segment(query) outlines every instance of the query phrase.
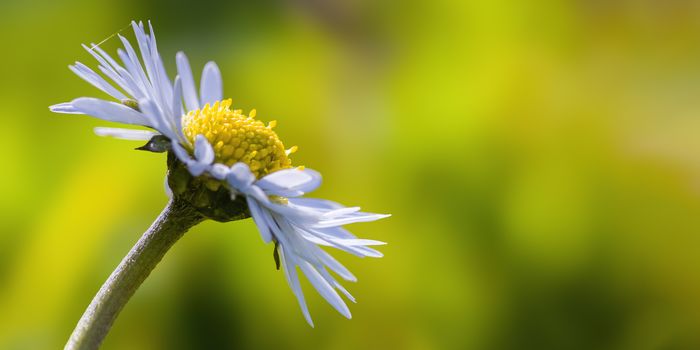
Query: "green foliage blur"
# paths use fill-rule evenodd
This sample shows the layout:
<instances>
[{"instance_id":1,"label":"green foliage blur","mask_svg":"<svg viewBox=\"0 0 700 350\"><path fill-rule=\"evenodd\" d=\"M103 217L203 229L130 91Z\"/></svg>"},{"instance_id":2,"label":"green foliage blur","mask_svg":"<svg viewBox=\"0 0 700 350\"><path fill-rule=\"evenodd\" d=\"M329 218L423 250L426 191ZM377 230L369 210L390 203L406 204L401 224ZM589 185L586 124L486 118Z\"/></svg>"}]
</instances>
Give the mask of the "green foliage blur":
<instances>
[{"instance_id":1,"label":"green foliage blur","mask_svg":"<svg viewBox=\"0 0 700 350\"><path fill-rule=\"evenodd\" d=\"M0 85L2 170L0 180L0 349L60 349L95 292L167 201L163 188L165 156L132 150L140 143L96 137L91 128L108 124L88 117L50 114L47 106L81 96L104 96L66 69L77 59L95 68L95 62L78 44L98 42L125 27L131 19L152 19L166 66L174 73L174 53L185 50L197 74L208 60L216 60L223 74L225 95L246 111L257 107L259 120L278 120L277 131L288 146L300 145L293 162L321 171L325 184L312 195L394 215L387 220L349 227L359 236L387 241L382 259L361 259L334 252L360 279L346 287L357 297L352 320L343 319L307 283L303 284L317 328L307 326L281 271L275 270L271 245L263 245L252 220L223 224L208 221L190 231L165 258L119 317L103 349L700 349L700 5L697 1L505 0L461 1L283 0L198 2L184 1L3 0L0 4ZM101 45L112 54L120 45L114 36ZM121 34L134 38L128 27Z\"/></svg>"}]
</instances>

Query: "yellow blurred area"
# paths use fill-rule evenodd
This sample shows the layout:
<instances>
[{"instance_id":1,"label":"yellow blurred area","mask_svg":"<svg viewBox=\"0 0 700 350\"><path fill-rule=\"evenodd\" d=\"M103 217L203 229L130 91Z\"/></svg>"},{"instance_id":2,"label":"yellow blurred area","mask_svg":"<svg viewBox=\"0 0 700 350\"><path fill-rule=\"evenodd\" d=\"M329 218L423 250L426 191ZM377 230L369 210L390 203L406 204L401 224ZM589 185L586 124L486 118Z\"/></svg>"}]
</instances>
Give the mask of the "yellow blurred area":
<instances>
[{"instance_id":1,"label":"yellow blurred area","mask_svg":"<svg viewBox=\"0 0 700 350\"><path fill-rule=\"evenodd\" d=\"M288 146L300 145L291 160L322 172L325 184L311 195L394 215L387 220L348 227L359 236L388 242L382 259L361 259L333 252L360 280L346 286L359 302L350 306L354 319L346 320L323 301L307 282L303 284L317 328L306 325L295 299L251 220L224 224L208 222L195 227L169 253L123 311L102 348L111 349L700 349L700 114L700 2L687 0L455 1L284 0L196 2L166 1L11 0L0 3L0 63L2 120L0 194L0 349L60 349L95 292L167 201L163 188L164 155L133 151L139 143L96 137L91 128L108 124L88 117L50 114L47 106L82 96L105 97L66 68L77 59L93 67L95 63L79 44L98 42L125 27L131 19L152 19L165 63L173 76L175 52L185 50L196 72L209 60L217 61L234 108L257 109L257 119L279 121L276 131ZM112 54L120 45L114 37L101 45Z\"/></svg>"}]
</instances>

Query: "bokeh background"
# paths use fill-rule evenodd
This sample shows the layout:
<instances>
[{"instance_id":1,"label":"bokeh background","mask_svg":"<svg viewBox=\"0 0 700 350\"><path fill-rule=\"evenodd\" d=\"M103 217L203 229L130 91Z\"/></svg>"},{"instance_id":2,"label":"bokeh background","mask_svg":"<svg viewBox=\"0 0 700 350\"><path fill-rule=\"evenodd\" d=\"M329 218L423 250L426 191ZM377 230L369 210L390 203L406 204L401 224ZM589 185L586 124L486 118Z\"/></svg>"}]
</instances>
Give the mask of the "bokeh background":
<instances>
[{"instance_id":1,"label":"bokeh background","mask_svg":"<svg viewBox=\"0 0 700 350\"><path fill-rule=\"evenodd\" d=\"M59 349L98 288L167 201L163 189L164 155L133 151L138 143L96 137L91 128L106 124L88 117L50 114L46 106L81 96L103 96L65 67L77 59L95 67L95 62L78 44L98 42L126 26L131 19L152 19L166 66L174 73L174 53L185 50L195 68L215 59L223 72L225 92L243 110L257 108L260 120L279 120L277 130L287 145L301 146L293 161L323 172L325 184L314 195L394 215L388 220L351 227L360 236L387 241L382 259L358 259L340 252L334 254L358 276L359 283L347 286L360 302L351 306L353 320L346 320L325 303L307 283L303 284L317 328L307 327L281 272L274 269L271 246L263 244L251 220L225 224L207 222L191 230L171 251L123 311L103 346L107 349L700 349L700 3L691 0L465 1L283 0L199 2L183 1L3 0L0 4L0 104L1 108L0 237L0 349ZM114 37L102 45L112 54L119 45Z\"/></svg>"}]
</instances>

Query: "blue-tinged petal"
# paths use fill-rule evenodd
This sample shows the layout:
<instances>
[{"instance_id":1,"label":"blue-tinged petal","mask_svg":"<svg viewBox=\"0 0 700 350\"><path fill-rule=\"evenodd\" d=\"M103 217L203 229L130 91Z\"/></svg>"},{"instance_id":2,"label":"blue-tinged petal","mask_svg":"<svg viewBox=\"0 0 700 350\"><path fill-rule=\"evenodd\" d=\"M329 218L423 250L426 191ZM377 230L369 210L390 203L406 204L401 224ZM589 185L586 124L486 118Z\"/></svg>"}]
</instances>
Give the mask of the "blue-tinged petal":
<instances>
[{"instance_id":1,"label":"blue-tinged petal","mask_svg":"<svg viewBox=\"0 0 700 350\"><path fill-rule=\"evenodd\" d=\"M172 142L172 148L175 154L180 161L187 165L191 164L194 161L186 150L177 142Z\"/></svg>"},{"instance_id":2,"label":"blue-tinged petal","mask_svg":"<svg viewBox=\"0 0 700 350\"><path fill-rule=\"evenodd\" d=\"M114 68L121 66L107 53L100 47L97 45L93 43L91 43L91 47L87 50L90 51L96 51L102 57Z\"/></svg>"},{"instance_id":3,"label":"blue-tinged petal","mask_svg":"<svg viewBox=\"0 0 700 350\"><path fill-rule=\"evenodd\" d=\"M298 197L296 198L289 198L289 201L295 205L318 209L336 209L343 208L343 205L329 200L314 198L306 198Z\"/></svg>"},{"instance_id":4,"label":"blue-tinged petal","mask_svg":"<svg viewBox=\"0 0 700 350\"><path fill-rule=\"evenodd\" d=\"M321 249L318 249L317 256L321 262L344 279L353 282L357 281L357 279L348 269L329 254L325 251Z\"/></svg>"},{"instance_id":5,"label":"blue-tinged petal","mask_svg":"<svg viewBox=\"0 0 700 350\"><path fill-rule=\"evenodd\" d=\"M270 201L268 197L259 187L252 185L245 190L246 195L255 198L261 205L265 205L266 207L269 205Z\"/></svg>"},{"instance_id":6,"label":"blue-tinged petal","mask_svg":"<svg viewBox=\"0 0 700 350\"><path fill-rule=\"evenodd\" d=\"M270 223L271 224L266 216L265 209L260 206L254 198L247 196L247 203L254 221L256 224L263 240L265 243L269 243L273 239L272 233L270 229Z\"/></svg>"},{"instance_id":7,"label":"blue-tinged petal","mask_svg":"<svg viewBox=\"0 0 700 350\"><path fill-rule=\"evenodd\" d=\"M142 26L133 21L132 20L131 25L136 37L138 46L141 53L141 57L150 81L155 81L155 69L153 63L149 46L149 41L146 36L145 32Z\"/></svg>"},{"instance_id":8,"label":"blue-tinged petal","mask_svg":"<svg viewBox=\"0 0 700 350\"><path fill-rule=\"evenodd\" d=\"M147 73L149 81L153 89L154 97L163 107L168 106L172 99L172 85L165 77L161 77L161 74L165 74L165 70L160 67L162 64L158 54L154 47L151 46L151 39L146 33L142 22L137 23L132 20L132 26L137 39L138 46L141 53L141 57ZM169 115L170 110L166 111Z\"/></svg>"},{"instance_id":9,"label":"blue-tinged petal","mask_svg":"<svg viewBox=\"0 0 700 350\"><path fill-rule=\"evenodd\" d=\"M360 207L343 207L345 208L340 208L328 211L323 214L322 218L325 219L330 219L335 218L340 216L352 214L358 212L360 209Z\"/></svg>"},{"instance_id":10,"label":"blue-tinged petal","mask_svg":"<svg viewBox=\"0 0 700 350\"><path fill-rule=\"evenodd\" d=\"M154 136L158 134L154 132L146 130L125 129L121 128L100 127L95 127L94 131L96 135L106 137L112 137L120 139L129 140L140 140L145 141L149 140Z\"/></svg>"},{"instance_id":11,"label":"blue-tinged petal","mask_svg":"<svg viewBox=\"0 0 700 350\"><path fill-rule=\"evenodd\" d=\"M332 286L323 277L309 262L303 260L298 263L300 268L304 273L307 278L323 298L340 313L344 316L349 319L352 317L350 311L344 301L340 297Z\"/></svg>"},{"instance_id":12,"label":"blue-tinged petal","mask_svg":"<svg viewBox=\"0 0 700 350\"><path fill-rule=\"evenodd\" d=\"M131 94L136 100L140 100L146 98L147 94L146 89L140 85L132 76L126 69L118 65L115 69L123 79L126 87L127 86L132 90Z\"/></svg>"},{"instance_id":13,"label":"blue-tinged petal","mask_svg":"<svg viewBox=\"0 0 700 350\"><path fill-rule=\"evenodd\" d=\"M196 177L201 175L205 172L210 168L210 165L205 163L195 161L188 165L188 169L191 174Z\"/></svg>"},{"instance_id":14,"label":"blue-tinged petal","mask_svg":"<svg viewBox=\"0 0 700 350\"><path fill-rule=\"evenodd\" d=\"M70 114L85 114L78 110L69 102L63 102L65 103L54 104L56 105L49 106L50 111L57 113Z\"/></svg>"},{"instance_id":15,"label":"blue-tinged petal","mask_svg":"<svg viewBox=\"0 0 700 350\"><path fill-rule=\"evenodd\" d=\"M358 246L346 245L329 242L332 247L362 258L364 257L379 258L383 257L383 253L371 248L364 246Z\"/></svg>"},{"instance_id":16,"label":"blue-tinged petal","mask_svg":"<svg viewBox=\"0 0 700 350\"><path fill-rule=\"evenodd\" d=\"M163 112L154 101L147 99L143 99L138 101L139 107L145 116L149 118L152 123L152 127L171 140L178 140L177 133L173 129L171 125L169 125L166 118L163 114Z\"/></svg>"},{"instance_id":17,"label":"blue-tinged petal","mask_svg":"<svg viewBox=\"0 0 700 350\"><path fill-rule=\"evenodd\" d=\"M126 92L132 96L135 96L135 92L132 88L127 82L125 78L121 76L105 58L103 58L97 50L100 48L93 44L94 49L82 43L82 47L96 59L100 63L98 67L102 73L109 77L113 81L121 88ZM111 63L113 61L110 56Z\"/></svg>"},{"instance_id":18,"label":"blue-tinged petal","mask_svg":"<svg viewBox=\"0 0 700 350\"><path fill-rule=\"evenodd\" d=\"M75 62L77 63L68 67L68 68L81 78L100 90L106 93L116 99L121 100L127 98L123 93L119 91L106 81L100 76L91 69L85 65L79 62Z\"/></svg>"},{"instance_id":19,"label":"blue-tinged petal","mask_svg":"<svg viewBox=\"0 0 700 350\"><path fill-rule=\"evenodd\" d=\"M132 76L136 79L141 81L147 92L149 92L151 96L155 97L155 94L153 92L153 87L150 82L134 49L128 40L124 37L118 34L119 38L122 42L127 54L128 60L124 62L127 66L128 69L130 64L131 66ZM123 61L124 61L124 57L121 56ZM127 65L127 61L130 63Z\"/></svg>"},{"instance_id":20,"label":"blue-tinged petal","mask_svg":"<svg viewBox=\"0 0 700 350\"><path fill-rule=\"evenodd\" d=\"M196 136L194 151L195 158L200 162L207 164L211 164L214 160L215 155L212 147L206 137L200 134Z\"/></svg>"},{"instance_id":21,"label":"blue-tinged petal","mask_svg":"<svg viewBox=\"0 0 700 350\"><path fill-rule=\"evenodd\" d=\"M171 144L174 152L178 159L185 164L189 172L194 176L199 176L210 169L210 164L203 163L196 160L192 158L186 150L177 142L172 142Z\"/></svg>"},{"instance_id":22,"label":"blue-tinged petal","mask_svg":"<svg viewBox=\"0 0 700 350\"><path fill-rule=\"evenodd\" d=\"M295 262L301 269L311 283L319 293L325 299L339 312L347 318L351 318L350 312L347 306L340 297L335 290L321 274L316 269L316 267L309 260L313 261L315 264L319 263L314 252L320 249L313 245L308 245L299 235L294 227L286 220L278 214L272 214L279 226L280 234L276 234L282 247L286 249L291 249L296 255Z\"/></svg>"},{"instance_id":23,"label":"blue-tinged petal","mask_svg":"<svg viewBox=\"0 0 700 350\"><path fill-rule=\"evenodd\" d=\"M321 238L317 235L312 234L307 230L301 230L300 228L299 232L301 237L306 240L316 245L329 246L333 246L333 244L328 241Z\"/></svg>"},{"instance_id":24,"label":"blue-tinged petal","mask_svg":"<svg viewBox=\"0 0 700 350\"><path fill-rule=\"evenodd\" d=\"M84 47L99 60L101 60L97 57L101 57L110 64L99 61L105 66L100 68L104 73L108 68L113 70L123 80L117 82L119 85L136 99L140 99L144 97L145 91L142 90L134 80L132 76L125 68L120 65L108 54L98 46L92 43L90 48ZM94 55L95 51L100 55Z\"/></svg>"},{"instance_id":25,"label":"blue-tinged petal","mask_svg":"<svg viewBox=\"0 0 700 350\"><path fill-rule=\"evenodd\" d=\"M203 105L208 104L212 105L213 103L222 99L223 91L221 73L215 62L211 61L205 65L202 75L200 90L201 98L200 100Z\"/></svg>"},{"instance_id":26,"label":"blue-tinged petal","mask_svg":"<svg viewBox=\"0 0 700 350\"><path fill-rule=\"evenodd\" d=\"M362 213L356 213L356 214L339 218L327 220L324 220L313 226L317 228L321 228L339 226L345 225L353 223L364 222L370 222L389 217L392 215L386 214Z\"/></svg>"},{"instance_id":27,"label":"blue-tinged petal","mask_svg":"<svg viewBox=\"0 0 700 350\"><path fill-rule=\"evenodd\" d=\"M108 54L98 46L92 43L91 46L88 50L92 53L96 51L102 58L110 64L102 68L103 73L105 69L110 68L115 71L122 80L122 82L119 82L120 86L129 92L134 98L139 99L144 97L145 92L135 81L132 75L123 67L119 64ZM120 50L122 49L118 49L118 55Z\"/></svg>"},{"instance_id":28,"label":"blue-tinged petal","mask_svg":"<svg viewBox=\"0 0 700 350\"><path fill-rule=\"evenodd\" d=\"M371 248L364 246L359 246L355 247L351 247L362 254L367 257L378 258L380 258L384 256L381 252Z\"/></svg>"},{"instance_id":29,"label":"blue-tinged petal","mask_svg":"<svg viewBox=\"0 0 700 350\"><path fill-rule=\"evenodd\" d=\"M356 236L346 229L342 227L331 227L327 228L317 229L315 230L322 231L326 234L336 237L344 239L357 239L357 236Z\"/></svg>"},{"instance_id":30,"label":"blue-tinged petal","mask_svg":"<svg viewBox=\"0 0 700 350\"><path fill-rule=\"evenodd\" d=\"M230 168L229 168L223 164L219 163L214 163L209 171L212 176L218 180L224 180L230 171Z\"/></svg>"},{"instance_id":31,"label":"blue-tinged petal","mask_svg":"<svg viewBox=\"0 0 700 350\"><path fill-rule=\"evenodd\" d=\"M155 67L156 67L156 73L158 81L156 84L158 85L159 89L162 89L166 100L172 98L173 92L173 87L164 66L162 59L160 55L154 47L152 47L152 55Z\"/></svg>"},{"instance_id":32,"label":"blue-tinged petal","mask_svg":"<svg viewBox=\"0 0 700 350\"><path fill-rule=\"evenodd\" d=\"M227 181L230 186L240 191L241 192L245 193L255 180L255 176L250 171L247 165L239 162L233 165L230 170L226 178Z\"/></svg>"},{"instance_id":33,"label":"blue-tinged petal","mask_svg":"<svg viewBox=\"0 0 700 350\"><path fill-rule=\"evenodd\" d=\"M324 269L319 269L320 273L327 279L332 286L344 294L351 302L356 303L354 296L347 291L340 283L331 276L329 272Z\"/></svg>"},{"instance_id":34,"label":"blue-tinged petal","mask_svg":"<svg viewBox=\"0 0 700 350\"><path fill-rule=\"evenodd\" d=\"M157 47L155 32L150 21L148 21L149 29L149 35L146 36L148 42L148 46L151 51L151 57L152 63L155 69L156 81L153 82L158 89L162 90L163 96L166 101L173 98L173 86L166 71L161 57ZM143 25L141 22L141 26L143 29Z\"/></svg>"},{"instance_id":35,"label":"blue-tinged petal","mask_svg":"<svg viewBox=\"0 0 700 350\"><path fill-rule=\"evenodd\" d=\"M176 55L176 61L178 74L182 80L182 89L186 107L188 111L199 109L200 105L198 99L193 77L189 62L186 56L183 52L178 52Z\"/></svg>"},{"instance_id":36,"label":"blue-tinged petal","mask_svg":"<svg viewBox=\"0 0 700 350\"><path fill-rule=\"evenodd\" d=\"M271 210L284 216L284 217L297 223L301 223L309 225L314 225L319 222L323 212L312 208L297 206L291 203L286 205L280 204L270 201L264 204ZM255 186L253 187L260 188Z\"/></svg>"},{"instance_id":37,"label":"blue-tinged petal","mask_svg":"<svg viewBox=\"0 0 700 350\"><path fill-rule=\"evenodd\" d=\"M308 233L326 242L331 245L356 246L367 246L386 245L387 243L382 241L366 239L350 238L342 238L334 236L332 231L325 229L301 228L303 232Z\"/></svg>"},{"instance_id":38,"label":"blue-tinged petal","mask_svg":"<svg viewBox=\"0 0 700 350\"><path fill-rule=\"evenodd\" d=\"M117 56L121 59L125 69L128 74L131 78L132 82L137 86L142 95L142 98L149 97L151 96L150 89L143 80L141 76L143 75L142 69L138 63L134 63L128 53L120 48L121 49L117 49Z\"/></svg>"},{"instance_id":39,"label":"blue-tinged petal","mask_svg":"<svg viewBox=\"0 0 700 350\"><path fill-rule=\"evenodd\" d=\"M172 117L175 119L172 121L174 125L176 130L178 131L178 135L182 135L180 142L188 142L186 138L182 134L182 117L183 113L182 106L182 90L181 81L178 75L175 78L173 95L172 104Z\"/></svg>"},{"instance_id":40,"label":"blue-tinged petal","mask_svg":"<svg viewBox=\"0 0 700 350\"><path fill-rule=\"evenodd\" d=\"M315 229L306 227L300 231L313 236L304 236L304 238L314 243L333 247L359 257L373 257L378 258L384 255L380 252L362 245L350 245L346 244L342 241L335 240L331 237L330 237L320 229ZM322 229L326 231L330 229Z\"/></svg>"},{"instance_id":41,"label":"blue-tinged petal","mask_svg":"<svg viewBox=\"0 0 700 350\"><path fill-rule=\"evenodd\" d=\"M321 184L321 175L316 171L309 169L300 170L295 168L276 171L264 177L255 184L268 193L284 196L302 195L315 189Z\"/></svg>"},{"instance_id":42,"label":"blue-tinged petal","mask_svg":"<svg viewBox=\"0 0 700 350\"><path fill-rule=\"evenodd\" d=\"M300 283L296 269L296 264L292 255L287 253L285 246L280 246L279 251L283 265L284 272L291 289L297 298L299 304L303 314L308 324L314 328L314 324L307 306Z\"/></svg>"},{"instance_id":43,"label":"blue-tinged petal","mask_svg":"<svg viewBox=\"0 0 700 350\"><path fill-rule=\"evenodd\" d=\"M71 102L72 106L81 113L93 116L100 119L127 124L147 126L152 127L152 123L141 113L121 104L116 103L93 98L78 98Z\"/></svg>"},{"instance_id":44,"label":"blue-tinged petal","mask_svg":"<svg viewBox=\"0 0 700 350\"><path fill-rule=\"evenodd\" d=\"M121 88L129 95L133 97L137 96L137 90L133 90L131 85L127 82L127 80L122 77L118 74L109 68L105 68L103 65L99 65L98 68L100 71L111 79Z\"/></svg>"},{"instance_id":45,"label":"blue-tinged petal","mask_svg":"<svg viewBox=\"0 0 700 350\"><path fill-rule=\"evenodd\" d=\"M143 89L148 97L155 99L155 94L152 86L146 75L135 51L127 39L120 35L118 36L122 42L126 52L120 49L118 50L118 54L132 76Z\"/></svg>"}]
</instances>

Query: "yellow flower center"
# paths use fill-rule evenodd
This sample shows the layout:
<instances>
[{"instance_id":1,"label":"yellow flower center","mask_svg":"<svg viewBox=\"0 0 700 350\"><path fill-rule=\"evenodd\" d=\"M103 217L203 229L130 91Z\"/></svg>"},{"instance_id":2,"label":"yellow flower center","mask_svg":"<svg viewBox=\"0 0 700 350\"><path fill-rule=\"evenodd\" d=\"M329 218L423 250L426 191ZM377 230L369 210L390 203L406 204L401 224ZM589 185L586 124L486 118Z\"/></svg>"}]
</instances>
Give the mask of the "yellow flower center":
<instances>
[{"instance_id":1,"label":"yellow flower center","mask_svg":"<svg viewBox=\"0 0 700 350\"><path fill-rule=\"evenodd\" d=\"M296 146L286 151L283 144L273 129L276 124L275 120L266 125L255 119L255 110L250 111L249 116L244 115L241 110L231 110L231 98L222 101L218 101L211 105L207 104L203 108L188 112L182 119L183 134L193 145L197 134L205 136L214 149L215 161L230 166L238 162L246 162L255 176L259 178L278 170L291 167L291 160L287 156L297 150Z\"/></svg>"}]
</instances>

